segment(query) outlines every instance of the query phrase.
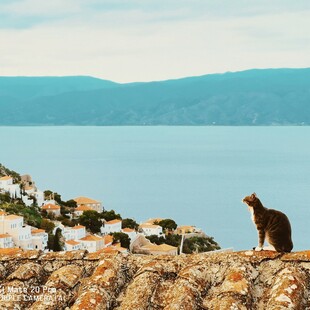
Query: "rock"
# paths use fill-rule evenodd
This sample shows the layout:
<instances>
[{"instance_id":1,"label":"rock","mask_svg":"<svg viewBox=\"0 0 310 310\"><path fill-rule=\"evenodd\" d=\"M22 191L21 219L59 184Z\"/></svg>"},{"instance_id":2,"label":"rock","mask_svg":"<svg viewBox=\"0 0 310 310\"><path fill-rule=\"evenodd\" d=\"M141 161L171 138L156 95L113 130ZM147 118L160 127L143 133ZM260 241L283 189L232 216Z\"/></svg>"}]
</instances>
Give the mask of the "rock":
<instances>
[{"instance_id":1,"label":"rock","mask_svg":"<svg viewBox=\"0 0 310 310\"><path fill-rule=\"evenodd\" d=\"M201 309L218 310L226 309L235 310L252 310L310 309L310 289L308 284L310 279L310 252L306 251L284 254L267 251L256 252L252 251L185 255L177 256L156 256L121 254L87 253L83 251L64 252L43 254L39 252L13 250L0 255L0 309L72 309L97 310L106 309L127 310L138 309L187 310Z\"/></svg>"}]
</instances>

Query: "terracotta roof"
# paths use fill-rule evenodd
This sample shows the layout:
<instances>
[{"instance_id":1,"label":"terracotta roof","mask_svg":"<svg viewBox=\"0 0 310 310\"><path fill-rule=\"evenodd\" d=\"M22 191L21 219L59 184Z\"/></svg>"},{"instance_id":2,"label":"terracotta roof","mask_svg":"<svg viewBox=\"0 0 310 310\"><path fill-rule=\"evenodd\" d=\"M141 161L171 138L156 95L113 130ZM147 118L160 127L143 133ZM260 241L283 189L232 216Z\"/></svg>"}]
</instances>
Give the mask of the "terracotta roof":
<instances>
[{"instance_id":1,"label":"terracotta roof","mask_svg":"<svg viewBox=\"0 0 310 310\"><path fill-rule=\"evenodd\" d=\"M64 242L70 245L74 245L72 246L77 245L81 243L74 240L68 240Z\"/></svg>"},{"instance_id":2,"label":"terracotta roof","mask_svg":"<svg viewBox=\"0 0 310 310\"><path fill-rule=\"evenodd\" d=\"M128 233L136 231L134 229L128 228L123 228L122 231L124 232L128 232Z\"/></svg>"},{"instance_id":3,"label":"terracotta roof","mask_svg":"<svg viewBox=\"0 0 310 310\"><path fill-rule=\"evenodd\" d=\"M144 223L142 224L138 227L143 228L153 228L155 229L162 226L157 225L147 224L148 223Z\"/></svg>"},{"instance_id":4,"label":"terracotta roof","mask_svg":"<svg viewBox=\"0 0 310 310\"><path fill-rule=\"evenodd\" d=\"M45 210L59 210L60 208L60 206L52 204L49 204L42 206L42 209Z\"/></svg>"},{"instance_id":5,"label":"terracotta roof","mask_svg":"<svg viewBox=\"0 0 310 310\"><path fill-rule=\"evenodd\" d=\"M7 215L7 213L6 212L1 210L0 213L0 215Z\"/></svg>"},{"instance_id":6,"label":"terracotta roof","mask_svg":"<svg viewBox=\"0 0 310 310\"><path fill-rule=\"evenodd\" d=\"M13 237L11 235L7 234L0 234L0 238L2 239L3 238Z\"/></svg>"},{"instance_id":7,"label":"terracotta roof","mask_svg":"<svg viewBox=\"0 0 310 310\"><path fill-rule=\"evenodd\" d=\"M83 205L78 206L76 209L75 207L75 211L82 211L93 210L91 207Z\"/></svg>"},{"instance_id":8,"label":"terracotta roof","mask_svg":"<svg viewBox=\"0 0 310 310\"><path fill-rule=\"evenodd\" d=\"M43 229L35 229L31 231L32 234L43 233L47 232Z\"/></svg>"},{"instance_id":9,"label":"terracotta roof","mask_svg":"<svg viewBox=\"0 0 310 310\"><path fill-rule=\"evenodd\" d=\"M82 229L86 227L82 225L77 225L71 228L74 229Z\"/></svg>"},{"instance_id":10,"label":"terracotta roof","mask_svg":"<svg viewBox=\"0 0 310 310\"><path fill-rule=\"evenodd\" d=\"M0 181L2 181L12 179L12 177L10 176L2 176L4 177L0 177Z\"/></svg>"},{"instance_id":11,"label":"terracotta roof","mask_svg":"<svg viewBox=\"0 0 310 310\"><path fill-rule=\"evenodd\" d=\"M113 247L108 247L101 249L98 251L96 252L105 253L118 253L119 251Z\"/></svg>"},{"instance_id":12,"label":"terracotta roof","mask_svg":"<svg viewBox=\"0 0 310 310\"><path fill-rule=\"evenodd\" d=\"M81 196L82 197L78 197L73 199L76 203L80 205L81 204L97 204L101 202L94 200L90 198Z\"/></svg>"},{"instance_id":13,"label":"terracotta roof","mask_svg":"<svg viewBox=\"0 0 310 310\"><path fill-rule=\"evenodd\" d=\"M102 239L104 238L93 235L90 235L86 236L78 240L89 241L97 241L104 240Z\"/></svg>"},{"instance_id":14,"label":"terracotta roof","mask_svg":"<svg viewBox=\"0 0 310 310\"><path fill-rule=\"evenodd\" d=\"M122 220L117 219L113 219L115 220L108 221L104 224L114 224L122 222Z\"/></svg>"},{"instance_id":15,"label":"terracotta roof","mask_svg":"<svg viewBox=\"0 0 310 310\"><path fill-rule=\"evenodd\" d=\"M20 216L14 214L9 215L5 216L5 218L3 219L8 220L23 219L23 218L24 217Z\"/></svg>"},{"instance_id":16,"label":"terracotta roof","mask_svg":"<svg viewBox=\"0 0 310 310\"><path fill-rule=\"evenodd\" d=\"M104 243L107 244L114 242L113 241L113 236L109 235L106 235L102 238L104 239Z\"/></svg>"}]
</instances>

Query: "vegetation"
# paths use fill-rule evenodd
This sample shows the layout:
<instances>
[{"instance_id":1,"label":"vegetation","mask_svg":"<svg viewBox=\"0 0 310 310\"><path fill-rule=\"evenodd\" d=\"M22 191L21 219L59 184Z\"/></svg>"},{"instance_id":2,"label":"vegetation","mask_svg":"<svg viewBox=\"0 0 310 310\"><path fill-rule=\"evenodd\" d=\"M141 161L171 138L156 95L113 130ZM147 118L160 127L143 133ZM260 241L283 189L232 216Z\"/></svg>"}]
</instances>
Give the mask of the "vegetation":
<instances>
[{"instance_id":1,"label":"vegetation","mask_svg":"<svg viewBox=\"0 0 310 310\"><path fill-rule=\"evenodd\" d=\"M120 232L116 232L112 234L113 238L113 243L115 243L120 242L122 247L129 249L130 243L130 239L127 234Z\"/></svg>"},{"instance_id":2,"label":"vegetation","mask_svg":"<svg viewBox=\"0 0 310 310\"><path fill-rule=\"evenodd\" d=\"M40 228L45 230L47 233L51 233L55 227L55 224L49 220L47 219L42 219Z\"/></svg>"},{"instance_id":3,"label":"vegetation","mask_svg":"<svg viewBox=\"0 0 310 310\"><path fill-rule=\"evenodd\" d=\"M205 252L220 249L220 246L214 241L212 237L209 237L195 236L184 240L182 252L188 254ZM160 245L161 244L166 243L166 244L180 248L182 236L180 235L168 234L165 239L165 237L158 237L157 235L153 235L146 237L148 239L153 243Z\"/></svg>"},{"instance_id":4,"label":"vegetation","mask_svg":"<svg viewBox=\"0 0 310 310\"><path fill-rule=\"evenodd\" d=\"M137 231L139 226L139 225L135 220L128 218L126 218L122 220L122 228L129 228L133 229Z\"/></svg>"},{"instance_id":5,"label":"vegetation","mask_svg":"<svg viewBox=\"0 0 310 310\"><path fill-rule=\"evenodd\" d=\"M109 211L103 211L101 214L102 218L106 220L106 221L110 221L116 219L122 219L120 214L115 213L114 209Z\"/></svg>"},{"instance_id":6,"label":"vegetation","mask_svg":"<svg viewBox=\"0 0 310 310\"><path fill-rule=\"evenodd\" d=\"M78 220L81 225L83 225L89 230L93 233L97 233L100 232L100 229L102 225L101 217L103 217L97 211L89 210L86 211L85 210L81 216L80 216Z\"/></svg>"},{"instance_id":7,"label":"vegetation","mask_svg":"<svg viewBox=\"0 0 310 310\"><path fill-rule=\"evenodd\" d=\"M20 174L19 174L16 172L7 168L0 163L0 177L8 175L6 176L12 176L13 178L14 183L19 183L21 182L21 178Z\"/></svg>"},{"instance_id":8,"label":"vegetation","mask_svg":"<svg viewBox=\"0 0 310 310\"><path fill-rule=\"evenodd\" d=\"M62 251L64 247L64 243L62 233L60 228L57 228L55 234L53 245L53 251L55 252Z\"/></svg>"},{"instance_id":9,"label":"vegetation","mask_svg":"<svg viewBox=\"0 0 310 310\"><path fill-rule=\"evenodd\" d=\"M198 253L216 250L221 248L220 247L215 241L214 241L212 237L202 237L196 236L184 240L183 248L182 252L187 254L194 253Z\"/></svg>"},{"instance_id":10,"label":"vegetation","mask_svg":"<svg viewBox=\"0 0 310 310\"><path fill-rule=\"evenodd\" d=\"M171 219L165 219L160 221L159 220L158 225L162 227L164 232L169 233L167 232L171 232L177 228L177 225L175 221Z\"/></svg>"},{"instance_id":11,"label":"vegetation","mask_svg":"<svg viewBox=\"0 0 310 310\"><path fill-rule=\"evenodd\" d=\"M39 228L41 226L42 218L42 217L38 208L34 206L27 207L20 201L17 203L12 203L6 202L1 204L1 207L6 213L19 215L24 217L24 222L29 225Z\"/></svg>"}]
</instances>

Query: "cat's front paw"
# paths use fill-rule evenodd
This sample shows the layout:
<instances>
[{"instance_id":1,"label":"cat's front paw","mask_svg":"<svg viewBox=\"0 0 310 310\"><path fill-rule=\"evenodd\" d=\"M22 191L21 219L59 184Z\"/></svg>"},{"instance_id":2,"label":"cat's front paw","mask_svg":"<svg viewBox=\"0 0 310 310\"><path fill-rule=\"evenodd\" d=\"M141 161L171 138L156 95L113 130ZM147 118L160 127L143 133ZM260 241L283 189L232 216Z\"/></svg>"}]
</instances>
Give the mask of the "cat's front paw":
<instances>
[{"instance_id":1,"label":"cat's front paw","mask_svg":"<svg viewBox=\"0 0 310 310\"><path fill-rule=\"evenodd\" d=\"M256 251L262 251L263 249L263 247L258 246L253 249Z\"/></svg>"}]
</instances>

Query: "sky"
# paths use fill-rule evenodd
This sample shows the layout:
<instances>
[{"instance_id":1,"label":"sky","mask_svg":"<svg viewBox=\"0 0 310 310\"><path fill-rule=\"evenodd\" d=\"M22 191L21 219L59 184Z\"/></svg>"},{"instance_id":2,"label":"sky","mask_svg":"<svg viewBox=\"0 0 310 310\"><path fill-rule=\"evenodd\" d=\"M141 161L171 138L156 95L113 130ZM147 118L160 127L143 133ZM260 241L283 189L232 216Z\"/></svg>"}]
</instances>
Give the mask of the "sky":
<instances>
[{"instance_id":1,"label":"sky","mask_svg":"<svg viewBox=\"0 0 310 310\"><path fill-rule=\"evenodd\" d=\"M51 1L33 0L0 0L0 76L50 76L87 75L123 83L129 82L162 80L230 71L239 71L254 68L299 68L310 67L310 0L304 0L75 0L55 0Z\"/></svg>"}]
</instances>

